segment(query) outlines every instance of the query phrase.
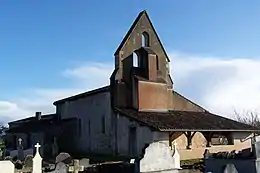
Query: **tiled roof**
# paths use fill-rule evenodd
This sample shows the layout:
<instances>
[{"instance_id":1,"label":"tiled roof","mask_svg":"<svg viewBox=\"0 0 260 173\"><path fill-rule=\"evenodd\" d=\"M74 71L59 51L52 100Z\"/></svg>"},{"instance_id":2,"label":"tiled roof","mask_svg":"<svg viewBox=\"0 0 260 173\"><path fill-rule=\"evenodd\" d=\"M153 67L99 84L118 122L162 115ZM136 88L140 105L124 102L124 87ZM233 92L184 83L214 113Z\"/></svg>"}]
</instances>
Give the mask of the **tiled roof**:
<instances>
[{"instance_id":1,"label":"tiled roof","mask_svg":"<svg viewBox=\"0 0 260 173\"><path fill-rule=\"evenodd\" d=\"M178 111L156 112L141 112L136 110L130 109L119 109L115 111L117 111L122 115L126 116L129 118L145 124L157 130L164 131L260 131L260 129L258 129L249 125L244 124L236 121L207 112Z\"/></svg>"},{"instance_id":2,"label":"tiled roof","mask_svg":"<svg viewBox=\"0 0 260 173\"><path fill-rule=\"evenodd\" d=\"M55 105L66 102L67 101L71 101L86 97L92 95L104 92L110 91L110 86L106 86L99 88L89 91L82 93L69 97L59 100L58 100L53 103L53 105Z\"/></svg>"},{"instance_id":3,"label":"tiled roof","mask_svg":"<svg viewBox=\"0 0 260 173\"><path fill-rule=\"evenodd\" d=\"M22 119L21 119L14 121L8 123L9 125L21 123L28 122L36 120L36 117L34 116L30 117ZM55 115L57 114L49 114L45 115L41 115L41 120L47 120L52 119L57 116Z\"/></svg>"},{"instance_id":4,"label":"tiled roof","mask_svg":"<svg viewBox=\"0 0 260 173\"><path fill-rule=\"evenodd\" d=\"M76 120L78 118L70 118L58 121L57 117L52 117L52 119L43 119L39 120L33 119L30 121L22 123L19 125L12 128L10 128L5 132L10 133L19 133L36 132L42 132L50 130L51 130L52 132L53 128L59 128L62 124L67 122L70 121Z\"/></svg>"}]
</instances>

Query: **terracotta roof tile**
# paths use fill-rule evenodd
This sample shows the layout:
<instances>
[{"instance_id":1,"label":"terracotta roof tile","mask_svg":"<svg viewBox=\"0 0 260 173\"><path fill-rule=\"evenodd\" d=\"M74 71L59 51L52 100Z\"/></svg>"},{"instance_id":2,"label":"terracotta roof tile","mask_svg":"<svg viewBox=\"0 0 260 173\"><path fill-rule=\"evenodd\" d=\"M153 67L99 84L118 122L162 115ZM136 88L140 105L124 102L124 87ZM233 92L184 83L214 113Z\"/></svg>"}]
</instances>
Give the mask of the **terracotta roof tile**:
<instances>
[{"instance_id":1,"label":"terracotta roof tile","mask_svg":"<svg viewBox=\"0 0 260 173\"><path fill-rule=\"evenodd\" d=\"M249 125L245 124L217 115L207 112L178 111L158 112L142 112L130 109L118 109L117 111L122 114L128 117L138 121L147 125L155 129L162 131L195 131L193 130L200 131L260 131L260 129L258 129Z\"/></svg>"}]
</instances>

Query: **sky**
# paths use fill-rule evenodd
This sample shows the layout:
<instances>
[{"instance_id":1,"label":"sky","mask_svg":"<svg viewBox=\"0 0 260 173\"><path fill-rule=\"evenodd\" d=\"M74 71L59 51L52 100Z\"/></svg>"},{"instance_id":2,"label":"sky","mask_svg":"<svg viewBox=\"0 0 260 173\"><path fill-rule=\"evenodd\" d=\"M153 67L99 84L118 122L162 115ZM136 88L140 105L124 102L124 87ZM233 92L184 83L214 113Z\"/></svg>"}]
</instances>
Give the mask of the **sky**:
<instances>
[{"instance_id":1,"label":"sky","mask_svg":"<svg viewBox=\"0 0 260 173\"><path fill-rule=\"evenodd\" d=\"M142 0L112 0L108 1L94 0L80 0L76 1L60 0L53 0L40 1L27 0L23 1L0 1L0 8L0 108L0 122L5 122L31 116L37 111L50 114L56 110L52 104L55 100L109 84L109 79L114 67L114 53L129 28L140 11L147 10L157 32L171 60L171 73L174 83L174 89L212 112L231 118L235 111L243 113L249 111L257 113L260 107L260 79L258 75L260 71L260 25L259 21L260 15L260 1L254 0L249 2L242 0L222 0L214 1L202 0L190 1L164 0L160 1Z\"/></svg>"}]
</instances>

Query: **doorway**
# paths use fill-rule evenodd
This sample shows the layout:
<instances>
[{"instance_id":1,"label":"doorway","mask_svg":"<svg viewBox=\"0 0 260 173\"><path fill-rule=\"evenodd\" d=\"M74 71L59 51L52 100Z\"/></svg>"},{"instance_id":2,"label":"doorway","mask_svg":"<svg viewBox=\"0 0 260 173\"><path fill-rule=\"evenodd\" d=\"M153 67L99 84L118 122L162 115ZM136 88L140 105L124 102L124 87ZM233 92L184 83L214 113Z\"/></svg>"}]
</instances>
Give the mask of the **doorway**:
<instances>
[{"instance_id":1,"label":"doorway","mask_svg":"<svg viewBox=\"0 0 260 173\"><path fill-rule=\"evenodd\" d=\"M137 140L136 127L132 126L130 126L129 129L129 141L128 143L129 147L128 145L129 151L129 156L131 157L135 157L137 153Z\"/></svg>"}]
</instances>

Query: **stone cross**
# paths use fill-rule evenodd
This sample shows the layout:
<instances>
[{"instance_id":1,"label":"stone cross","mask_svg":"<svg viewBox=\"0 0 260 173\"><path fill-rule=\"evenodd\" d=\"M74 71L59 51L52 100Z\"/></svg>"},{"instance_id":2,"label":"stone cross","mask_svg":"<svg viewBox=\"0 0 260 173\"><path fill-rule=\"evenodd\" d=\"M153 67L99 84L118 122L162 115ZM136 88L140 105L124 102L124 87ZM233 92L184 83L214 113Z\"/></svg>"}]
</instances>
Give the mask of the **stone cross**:
<instances>
[{"instance_id":1,"label":"stone cross","mask_svg":"<svg viewBox=\"0 0 260 173\"><path fill-rule=\"evenodd\" d=\"M22 139L20 137L18 140L18 158L19 160L23 160L24 159L24 155L22 143Z\"/></svg>"},{"instance_id":2,"label":"stone cross","mask_svg":"<svg viewBox=\"0 0 260 173\"><path fill-rule=\"evenodd\" d=\"M22 144L22 139L20 137L18 140L19 148Z\"/></svg>"},{"instance_id":3,"label":"stone cross","mask_svg":"<svg viewBox=\"0 0 260 173\"><path fill-rule=\"evenodd\" d=\"M35 146L36 150L36 154L39 154L39 149L41 146L41 144L40 146L38 142Z\"/></svg>"},{"instance_id":4,"label":"stone cross","mask_svg":"<svg viewBox=\"0 0 260 173\"><path fill-rule=\"evenodd\" d=\"M36 150L36 153L33 159L33 173L42 173L42 158L39 153L39 148L41 147L38 142L35 146Z\"/></svg>"},{"instance_id":5,"label":"stone cross","mask_svg":"<svg viewBox=\"0 0 260 173\"><path fill-rule=\"evenodd\" d=\"M69 168L68 172L78 173L84 171L84 166L82 166L79 164L79 160L74 160L74 165L69 167Z\"/></svg>"}]
</instances>

